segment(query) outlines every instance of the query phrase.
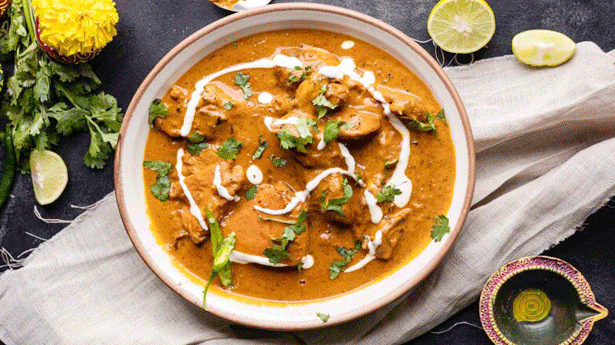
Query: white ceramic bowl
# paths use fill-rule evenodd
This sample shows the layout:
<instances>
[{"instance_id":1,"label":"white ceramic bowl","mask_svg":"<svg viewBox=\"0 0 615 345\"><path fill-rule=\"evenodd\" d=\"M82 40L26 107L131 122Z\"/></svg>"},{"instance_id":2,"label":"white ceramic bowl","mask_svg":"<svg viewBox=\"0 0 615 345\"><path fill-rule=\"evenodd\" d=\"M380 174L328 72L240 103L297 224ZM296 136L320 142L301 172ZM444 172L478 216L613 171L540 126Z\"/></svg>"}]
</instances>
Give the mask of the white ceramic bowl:
<instances>
[{"instance_id":1,"label":"white ceramic bowl","mask_svg":"<svg viewBox=\"0 0 615 345\"><path fill-rule=\"evenodd\" d=\"M317 328L344 322L366 314L391 302L408 291L427 276L441 260L459 233L468 211L474 185L474 148L469 123L459 96L448 78L434 59L417 44L401 32L376 19L350 10L324 5L298 3L274 5L232 15L205 27L184 40L167 54L155 67L140 86L129 106L121 130L115 161L115 183L117 199L121 215L129 236L146 263L168 286L187 300L201 308L203 285L195 283L173 265L172 259L156 241L150 229L150 221L146 213L142 165L148 131L148 107L155 98L160 98L173 83L194 64L210 53L231 42L256 33L281 29L301 28L325 30L351 35L381 48L402 62L424 80L446 112L456 152L456 176L452 203L448 215L452 231L439 243L431 242L419 256L384 279L350 293L322 301L280 305L261 305L210 293L208 297L208 311L223 318L245 325L267 329L290 330ZM325 323L316 316L317 311L330 314L330 320Z\"/></svg>"}]
</instances>

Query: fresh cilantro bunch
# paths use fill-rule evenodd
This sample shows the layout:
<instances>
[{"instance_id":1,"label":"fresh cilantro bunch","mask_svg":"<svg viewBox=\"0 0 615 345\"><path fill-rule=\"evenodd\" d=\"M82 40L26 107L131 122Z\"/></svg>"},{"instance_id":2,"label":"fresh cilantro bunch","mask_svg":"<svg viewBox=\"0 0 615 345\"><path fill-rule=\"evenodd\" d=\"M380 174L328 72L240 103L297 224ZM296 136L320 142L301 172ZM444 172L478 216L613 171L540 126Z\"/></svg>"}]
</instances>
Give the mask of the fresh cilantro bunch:
<instances>
[{"instance_id":1,"label":"fresh cilantro bunch","mask_svg":"<svg viewBox=\"0 0 615 345\"><path fill-rule=\"evenodd\" d=\"M33 149L44 150L59 144L62 136L67 136L77 131L89 131L91 139L89 148L84 158L85 165L91 168L103 168L116 146L123 116L115 98L103 92L94 93L101 83L89 64L65 65L55 62L39 49L24 11L24 3L20 0L14 0L9 11L9 19L0 26L0 56L4 62L12 56L14 60L14 73L7 81L7 89L2 101L2 112L12 126L17 158L21 164L22 171L28 171L28 156Z\"/></svg>"}]
</instances>

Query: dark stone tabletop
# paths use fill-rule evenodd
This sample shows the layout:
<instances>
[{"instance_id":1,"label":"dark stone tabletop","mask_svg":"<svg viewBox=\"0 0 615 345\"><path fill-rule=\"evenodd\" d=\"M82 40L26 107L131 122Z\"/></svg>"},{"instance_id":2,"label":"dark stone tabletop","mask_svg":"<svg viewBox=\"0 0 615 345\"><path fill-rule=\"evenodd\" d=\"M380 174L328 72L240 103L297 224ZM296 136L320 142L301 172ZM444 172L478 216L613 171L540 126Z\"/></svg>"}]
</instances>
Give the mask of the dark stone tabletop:
<instances>
[{"instance_id":1,"label":"dark stone tabletop","mask_svg":"<svg viewBox=\"0 0 615 345\"><path fill-rule=\"evenodd\" d=\"M217 8L205 0L116 0L120 18L117 37L93 62L94 68L103 82L103 89L117 97L121 108L126 108L136 90L149 71L169 50L186 37L200 28L231 13ZM490 0L490 4L495 12L497 27L495 35L488 46L475 53L476 60L511 53L510 42L515 33L528 29L543 28L563 32L576 41L594 41L605 51L615 49L615 1L598 0ZM586 344L615 344L615 216L615 200L588 218L583 229L545 253L563 259L580 269L593 288L597 300L611 311L611 316L597 323ZM70 205L84 206L94 203L113 190L112 161L102 170L91 170L84 166L82 159L88 147L89 136L84 133L69 137L54 149L66 162L70 176L68 186L59 200L48 206L38 207L44 218L72 219L84 211ZM35 202L29 175L19 175L12 191L14 196L0 212L0 245L15 256L38 245L42 242L24 233L28 232L47 239L63 229L63 224L46 224L38 220L33 213ZM426 19L437 0L333 0L329 1L309 1L327 3L353 9L383 20L418 40L427 40ZM446 333L437 335L429 333L414 340L408 344L492 344L482 330L465 325L459 325ZM433 330L443 331L461 320L480 326L476 302ZM434 50L432 44L422 44L431 54ZM447 62L453 57L446 54Z\"/></svg>"}]
</instances>

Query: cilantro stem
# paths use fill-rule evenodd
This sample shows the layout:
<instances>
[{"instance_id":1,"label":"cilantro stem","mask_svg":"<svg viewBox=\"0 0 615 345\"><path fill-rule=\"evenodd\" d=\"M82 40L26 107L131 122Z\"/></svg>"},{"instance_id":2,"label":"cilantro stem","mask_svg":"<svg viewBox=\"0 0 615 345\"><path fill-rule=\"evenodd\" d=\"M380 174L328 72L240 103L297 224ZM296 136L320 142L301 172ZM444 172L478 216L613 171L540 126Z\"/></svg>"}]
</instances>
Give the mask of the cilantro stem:
<instances>
[{"instance_id":1,"label":"cilantro stem","mask_svg":"<svg viewBox=\"0 0 615 345\"><path fill-rule=\"evenodd\" d=\"M273 221L285 224L293 225L297 222L285 220L275 218L267 217L263 217L259 215L258 219L262 221Z\"/></svg>"},{"instance_id":2,"label":"cilantro stem","mask_svg":"<svg viewBox=\"0 0 615 345\"><path fill-rule=\"evenodd\" d=\"M33 12L34 12L32 7L31 0L24 0L23 11L24 11L24 15L27 27L28 27L28 31L33 43L37 42L36 41L35 27L34 20Z\"/></svg>"},{"instance_id":3,"label":"cilantro stem","mask_svg":"<svg viewBox=\"0 0 615 345\"><path fill-rule=\"evenodd\" d=\"M0 181L0 209L9 197L11 188L13 184L14 180L15 171L16 165L16 157L14 149L13 140L13 136L12 131L9 125L7 125L5 133L4 142L5 149L4 165L2 173L2 178Z\"/></svg>"}]
</instances>

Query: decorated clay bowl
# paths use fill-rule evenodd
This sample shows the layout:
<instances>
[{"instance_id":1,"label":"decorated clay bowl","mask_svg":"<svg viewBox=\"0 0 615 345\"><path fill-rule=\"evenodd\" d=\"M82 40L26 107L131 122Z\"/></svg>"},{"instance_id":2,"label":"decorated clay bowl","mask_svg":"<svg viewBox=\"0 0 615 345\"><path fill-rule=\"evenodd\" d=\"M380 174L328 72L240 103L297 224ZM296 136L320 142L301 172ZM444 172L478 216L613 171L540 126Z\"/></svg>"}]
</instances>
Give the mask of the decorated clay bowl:
<instances>
[{"instance_id":1,"label":"decorated clay bowl","mask_svg":"<svg viewBox=\"0 0 615 345\"><path fill-rule=\"evenodd\" d=\"M480 299L480 316L483 327L490 339L497 345L578 345L586 340L595 322L607 316L608 310L597 303L589 285L581 273L568 263L559 259L545 256L537 256L518 259L505 265L493 274L484 287Z\"/></svg>"},{"instance_id":2,"label":"decorated clay bowl","mask_svg":"<svg viewBox=\"0 0 615 345\"><path fill-rule=\"evenodd\" d=\"M0 0L0 17L2 17L6 12L9 8L11 4L11 0Z\"/></svg>"},{"instance_id":3,"label":"decorated clay bowl","mask_svg":"<svg viewBox=\"0 0 615 345\"><path fill-rule=\"evenodd\" d=\"M205 56L221 47L244 37L262 32L285 29L315 29L351 35L379 47L393 56L412 70L424 81L446 112L455 151L456 174L451 205L447 215L450 220L451 233L440 242L432 242L416 257L387 276L366 286L344 294L321 300L306 302L265 303L244 296L240 299L216 293L210 293L207 298L207 311L225 319L248 326L276 330L296 330L326 327L351 320L380 308L402 296L428 276L443 258L460 232L468 211L473 193L475 174L473 138L463 104L451 82L437 62L413 40L384 22L350 10L319 4L294 3L271 5L230 15L205 27L188 37L169 52L154 68L139 87L128 108L122 126L115 159L115 189L120 213L129 236L141 256L154 273L172 289L192 304L202 308L203 283L185 274L159 244L150 229L150 221L146 209L142 162L149 128L148 110L154 99L160 98L175 80ZM326 310L331 316L326 323L315 315Z\"/></svg>"}]
</instances>

